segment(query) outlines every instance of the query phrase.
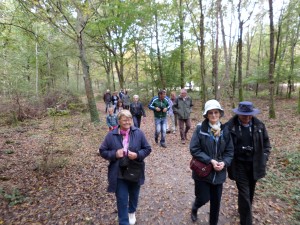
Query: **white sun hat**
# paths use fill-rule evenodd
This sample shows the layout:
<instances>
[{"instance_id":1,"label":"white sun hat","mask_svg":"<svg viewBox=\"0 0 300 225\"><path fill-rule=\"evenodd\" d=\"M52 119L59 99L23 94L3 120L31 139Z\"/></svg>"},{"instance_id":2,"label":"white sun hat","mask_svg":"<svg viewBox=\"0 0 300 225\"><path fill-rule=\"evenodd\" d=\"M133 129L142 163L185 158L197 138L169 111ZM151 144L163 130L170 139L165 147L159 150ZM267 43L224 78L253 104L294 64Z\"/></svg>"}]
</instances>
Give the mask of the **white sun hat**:
<instances>
[{"instance_id":1,"label":"white sun hat","mask_svg":"<svg viewBox=\"0 0 300 225\"><path fill-rule=\"evenodd\" d=\"M203 115L206 119L207 115L207 112L210 110L214 109L218 109L220 111L221 115L221 118L224 114L224 111L220 104L217 100L211 99L213 100L208 100L205 104Z\"/></svg>"}]
</instances>

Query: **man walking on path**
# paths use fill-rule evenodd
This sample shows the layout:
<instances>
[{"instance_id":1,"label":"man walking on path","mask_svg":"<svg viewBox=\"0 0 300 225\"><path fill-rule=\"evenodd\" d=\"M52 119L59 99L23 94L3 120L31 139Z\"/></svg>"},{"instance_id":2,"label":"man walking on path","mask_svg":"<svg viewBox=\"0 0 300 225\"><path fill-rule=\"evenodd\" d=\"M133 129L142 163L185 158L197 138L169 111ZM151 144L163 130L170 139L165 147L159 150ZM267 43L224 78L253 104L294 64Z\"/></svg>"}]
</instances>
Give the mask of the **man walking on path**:
<instances>
[{"instance_id":1,"label":"man walking on path","mask_svg":"<svg viewBox=\"0 0 300 225\"><path fill-rule=\"evenodd\" d=\"M190 108L193 106L191 97L188 96L187 93L186 89L181 89L180 95L178 97L175 101L173 105L173 110L174 114L177 114L178 118L180 134L181 138L181 143L184 145L187 139L187 134L189 130L191 127L190 114L192 109ZM185 127L184 129L184 125L185 123Z\"/></svg>"},{"instance_id":2,"label":"man walking on path","mask_svg":"<svg viewBox=\"0 0 300 225\"><path fill-rule=\"evenodd\" d=\"M160 146L165 148L167 147L165 141L166 137L167 119L167 110L168 112L170 106L169 105L168 100L165 99L166 95L166 91L165 90L161 90L158 92L158 96L153 97L151 101L148 106L149 109L154 111L155 129L155 142L158 143L158 137L161 132L161 135Z\"/></svg>"},{"instance_id":3,"label":"man walking on path","mask_svg":"<svg viewBox=\"0 0 300 225\"><path fill-rule=\"evenodd\" d=\"M108 109L111 105L111 96L110 91L108 88L106 92L103 96L103 101L105 102L106 108L105 112L106 114Z\"/></svg>"},{"instance_id":4,"label":"man walking on path","mask_svg":"<svg viewBox=\"0 0 300 225\"><path fill-rule=\"evenodd\" d=\"M231 118L226 124L230 131L234 146L234 157L231 166L228 167L228 174L230 179L235 180L238 190L238 209L240 216L240 225L252 225L252 204L257 180L265 176L266 174L266 166L271 147L269 137L264 123L254 116L261 111L253 107L252 102L244 101L239 103L239 107L232 110L236 115Z\"/></svg>"}]
</instances>

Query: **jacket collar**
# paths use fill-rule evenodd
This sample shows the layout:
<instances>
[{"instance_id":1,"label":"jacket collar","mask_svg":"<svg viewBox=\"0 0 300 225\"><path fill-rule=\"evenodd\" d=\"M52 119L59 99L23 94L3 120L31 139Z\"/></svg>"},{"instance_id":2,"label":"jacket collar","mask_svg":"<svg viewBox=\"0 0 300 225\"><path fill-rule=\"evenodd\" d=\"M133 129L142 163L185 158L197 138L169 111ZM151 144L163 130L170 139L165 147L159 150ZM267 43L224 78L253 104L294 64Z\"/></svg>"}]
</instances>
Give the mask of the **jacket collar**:
<instances>
[{"instance_id":1,"label":"jacket collar","mask_svg":"<svg viewBox=\"0 0 300 225\"><path fill-rule=\"evenodd\" d=\"M119 127L121 126L118 126L118 129L115 129L111 132L115 135L119 135ZM130 127L130 132L134 132L139 128L137 128L133 126Z\"/></svg>"}]
</instances>

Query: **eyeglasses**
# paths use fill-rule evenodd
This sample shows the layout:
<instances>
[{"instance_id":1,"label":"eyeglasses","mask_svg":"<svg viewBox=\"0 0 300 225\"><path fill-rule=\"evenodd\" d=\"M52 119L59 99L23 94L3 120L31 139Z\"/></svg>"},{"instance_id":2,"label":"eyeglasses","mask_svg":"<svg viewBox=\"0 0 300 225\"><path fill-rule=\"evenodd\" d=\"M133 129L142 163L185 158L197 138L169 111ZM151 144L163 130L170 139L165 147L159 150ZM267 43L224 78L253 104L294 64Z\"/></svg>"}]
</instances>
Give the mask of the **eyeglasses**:
<instances>
[{"instance_id":1,"label":"eyeglasses","mask_svg":"<svg viewBox=\"0 0 300 225\"><path fill-rule=\"evenodd\" d=\"M218 115L219 113L219 111L207 111L209 112L206 114L210 115L214 115L212 114Z\"/></svg>"},{"instance_id":2,"label":"eyeglasses","mask_svg":"<svg viewBox=\"0 0 300 225\"><path fill-rule=\"evenodd\" d=\"M132 122L131 121L131 119L123 119L119 121L126 123Z\"/></svg>"}]
</instances>

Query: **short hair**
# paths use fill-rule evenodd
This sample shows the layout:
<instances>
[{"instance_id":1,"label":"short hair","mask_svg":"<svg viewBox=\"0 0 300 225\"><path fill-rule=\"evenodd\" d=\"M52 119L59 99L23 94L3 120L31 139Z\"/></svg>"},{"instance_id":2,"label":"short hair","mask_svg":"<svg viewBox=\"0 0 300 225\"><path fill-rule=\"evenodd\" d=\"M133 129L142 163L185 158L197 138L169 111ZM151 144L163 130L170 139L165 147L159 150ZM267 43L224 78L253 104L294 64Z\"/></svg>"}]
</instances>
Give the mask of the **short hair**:
<instances>
[{"instance_id":1,"label":"short hair","mask_svg":"<svg viewBox=\"0 0 300 225\"><path fill-rule=\"evenodd\" d=\"M108 111L112 111L113 112L114 111L114 107L110 107L109 106Z\"/></svg>"},{"instance_id":2,"label":"short hair","mask_svg":"<svg viewBox=\"0 0 300 225\"><path fill-rule=\"evenodd\" d=\"M187 90L183 88L183 90L182 88L180 92L183 93L187 93Z\"/></svg>"},{"instance_id":3,"label":"short hair","mask_svg":"<svg viewBox=\"0 0 300 225\"><path fill-rule=\"evenodd\" d=\"M131 118L132 120L132 115L129 110L123 109L125 110L122 110L119 112L117 116L118 120L122 119L120 118L124 116L126 116L124 117Z\"/></svg>"},{"instance_id":4,"label":"short hair","mask_svg":"<svg viewBox=\"0 0 300 225\"><path fill-rule=\"evenodd\" d=\"M133 95L133 98L139 98L139 96L137 95Z\"/></svg>"},{"instance_id":5,"label":"short hair","mask_svg":"<svg viewBox=\"0 0 300 225\"><path fill-rule=\"evenodd\" d=\"M160 90L158 93L158 95L165 94L167 92L164 90Z\"/></svg>"}]
</instances>

